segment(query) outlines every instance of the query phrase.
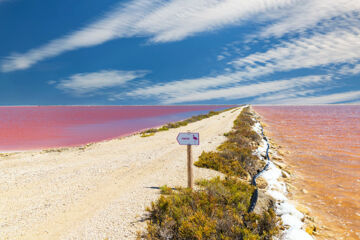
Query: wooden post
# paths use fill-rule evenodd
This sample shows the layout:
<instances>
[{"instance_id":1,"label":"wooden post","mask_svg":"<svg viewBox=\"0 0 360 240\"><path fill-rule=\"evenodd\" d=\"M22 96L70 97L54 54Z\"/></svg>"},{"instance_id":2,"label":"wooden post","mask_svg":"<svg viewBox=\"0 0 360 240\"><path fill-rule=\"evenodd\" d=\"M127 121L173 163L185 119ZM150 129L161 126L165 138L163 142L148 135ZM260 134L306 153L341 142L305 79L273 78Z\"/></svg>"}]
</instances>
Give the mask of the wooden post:
<instances>
[{"instance_id":1,"label":"wooden post","mask_svg":"<svg viewBox=\"0 0 360 240\"><path fill-rule=\"evenodd\" d=\"M191 145L187 145L187 159L188 175L188 188L193 188L193 168L192 164L193 166L192 154L192 150Z\"/></svg>"}]
</instances>

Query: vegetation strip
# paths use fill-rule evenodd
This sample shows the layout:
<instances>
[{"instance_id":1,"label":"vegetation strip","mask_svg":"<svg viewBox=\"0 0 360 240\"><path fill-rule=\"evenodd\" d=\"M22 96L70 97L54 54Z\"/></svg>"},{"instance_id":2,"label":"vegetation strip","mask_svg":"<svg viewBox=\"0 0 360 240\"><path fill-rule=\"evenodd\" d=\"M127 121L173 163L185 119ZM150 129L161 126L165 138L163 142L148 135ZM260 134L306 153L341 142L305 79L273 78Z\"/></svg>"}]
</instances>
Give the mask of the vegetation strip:
<instances>
[{"instance_id":1,"label":"vegetation strip","mask_svg":"<svg viewBox=\"0 0 360 240\"><path fill-rule=\"evenodd\" d=\"M161 197L147 208L148 214L147 231L138 235L140 239L229 239L270 239L278 233L279 229L277 225L279 220L271 206L260 214L248 211L254 192L256 188L248 182L258 174L258 169L263 169L265 164L253 154L253 150L257 148L261 139L259 135L252 129L252 125L255 123L250 112L249 108L245 108L234 122L234 127L232 131L226 134L228 140L219 146L217 152L203 152L195 166L210 168L227 174L225 179L215 178L198 182L199 190L192 190L185 188L178 188L174 190L165 186L161 188Z\"/></svg>"},{"instance_id":2,"label":"vegetation strip","mask_svg":"<svg viewBox=\"0 0 360 240\"><path fill-rule=\"evenodd\" d=\"M157 132L166 131L173 128L178 128L184 126L188 125L187 124L199 121L213 116L218 115L226 111L232 110L233 109L237 107L233 107L231 108L226 109L219 111L211 111L207 114L202 114L194 116L191 117L182 121L175 122L171 123L169 123L159 128L153 128L142 131L140 136L143 137L147 137L152 136Z\"/></svg>"}]
</instances>

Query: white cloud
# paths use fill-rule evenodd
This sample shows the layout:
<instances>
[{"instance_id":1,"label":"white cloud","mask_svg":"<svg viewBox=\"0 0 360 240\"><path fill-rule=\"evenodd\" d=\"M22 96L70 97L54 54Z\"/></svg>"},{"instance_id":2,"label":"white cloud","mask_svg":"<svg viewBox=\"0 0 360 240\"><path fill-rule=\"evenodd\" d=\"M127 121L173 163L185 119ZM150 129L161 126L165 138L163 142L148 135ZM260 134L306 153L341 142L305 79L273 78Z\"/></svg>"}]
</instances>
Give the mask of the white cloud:
<instances>
[{"instance_id":1,"label":"white cloud","mask_svg":"<svg viewBox=\"0 0 360 240\"><path fill-rule=\"evenodd\" d=\"M295 97L285 97L282 99L276 99L270 100L269 102L263 101L265 99L258 99L257 98L256 103L276 104L287 105L308 105L325 104L346 103L357 103L360 99L360 91L351 91L347 92L344 92L331 94L327 95L317 96Z\"/></svg>"},{"instance_id":2,"label":"white cloud","mask_svg":"<svg viewBox=\"0 0 360 240\"><path fill-rule=\"evenodd\" d=\"M277 72L288 71L303 68L310 68L340 63L345 63L360 59L360 30L354 29L351 31L337 31L326 34L317 34L309 38L301 38L292 42L283 44L264 53L256 53L243 58L238 59L233 62L234 66L238 67L237 71L212 77L202 77L195 79L187 79L161 84L138 88L127 94L130 97L158 97L164 100L164 96L168 97L175 96L166 102L177 101L188 101L187 96L193 95L201 91L206 91L206 98L210 99L210 94L220 93L213 88L222 88L242 82L253 80L257 78Z\"/></svg>"},{"instance_id":3,"label":"white cloud","mask_svg":"<svg viewBox=\"0 0 360 240\"><path fill-rule=\"evenodd\" d=\"M277 87L286 86L280 84L284 81L274 83L265 81L264 85L260 84L249 84L250 81L254 81L260 77L278 72L284 72L304 68L325 67L358 61L360 58L360 29L355 27L350 29L336 30L326 34L317 33L309 37L302 37L290 42L285 42L263 53L255 53L243 58L239 58L231 63L238 69L229 73L223 74L213 77L202 77L195 79L187 79L138 88L126 95L130 97L143 97L145 98L156 97L164 103L174 103L218 99L224 96L228 99L242 98L243 95L249 97L251 90L256 89L254 97L262 92L266 93L268 88L272 90L273 84L278 84ZM359 69L355 66L354 69L344 68L342 72L355 72ZM246 83L249 88L244 88L244 86L234 87L241 82ZM261 87L267 88L261 91Z\"/></svg>"},{"instance_id":4,"label":"white cloud","mask_svg":"<svg viewBox=\"0 0 360 240\"><path fill-rule=\"evenodd\" d=\"M304 90L294 89L289 89L285 91L281 91L273 92L269 94L265 94L257 97L253 99L250 103L255 104L273 104L280 101L285 101L288 99L290 99L298 97L304 97L314 95L318 93L319 89L313 89L307 90L309 89Z\"/></svg>"},{"instance_id":5,"label":"white cloud","mask_svg":"<svg viewBox=\"0 0 360 240\"><path fill-rule=\"evenodd\" d=\"M360 29L354 27L350 30L339 30L324 34L316 34L309 38L300 38L291 42L287 42L264 53L254 53L244 58L240 58L232 62L233 65L246 71L266 71L267 73L271 73L279 71L286 71L304 68L310 68L332 64L346 63L360 59Z\"/></svg>"},{"instance_id":6,"label":"white cloud","mask_svg":"<svg viewBox=\"0 0 360 240\"><path fill-rule=\"evenodd\" d=\"M130 97L142 98L157 97L174 96L192 94L192 93L208 89L220 87L225 87L233 84L239 82L244 81L244 73L240 72L233 73L225 74L212 77L204 77L192 79L185 79L171 82L167 83L155 84L150 86L138 88L126 94Z\"/></svg>"},{"instance_id":7,"label":"white cloud","mask_svg":"<svg viewBox=\"0 0 360 240\"><path fill-rule=\"evenodd\" d=\"M288 91L298 89L313 87L317 85L321 85L330 80L330 76L324 76L320 75L318 76L314 76L300 77L287 80L279 80L267 82L261 82L253 84L243 85L237 85L232 87L219 89L215 89L195 92L195 93L185 95L167 96L167 98L163 99L163 103L169 104L178 103L212 100L217 99L224 99L228 100L235 99L241 99L259 96L259 95L278 92L281 91Z\"/></svg>"},{"instance_id":8,"label":"white cloud","mask_svg":"<svg viewBox=\"0 0 360 240\"><path fill-rule=\"evenodd\" d=\"M255 0L249 1L227 0L174 0L170 1L166 0L134 0L113 10L97 21L81 29L70 34L51 41L44 45L21 54L15 53L5 58L1 66L2 72L7 72L29 68L36 63L45 59L59 55L65 52L81 48L95 46L117 38L140 36L144 36L149 37L152 42L162 42L177 41L193 35L197 33L210 31L221 28L228 25L239 24L241 20L248 18L253 15L268 11L272 11L292 4L299 0Z\"/></svg>"},{"instance_id":9,"label":"white cloud","mask_svg":"<svg viewBox=\"0 0 360 240\"><path fill-rule=\"evenodd\" d=\"M340 68L339 73L343 74L344 75L355 75L360 73L360 63L358 63L351 66L347 65L346 65Z\"/></svg>"},{"instance_id":10,"label":"white cloud","mask_svg":"<svg viewBox=\"0 0 360 240\"><path fill-rule=\"evenodd\" d=\"M111 70L113 71L103 71L91 73L81 73L73 75L66 79L59 81L56 85L56 87L62 90L70 92L74 94L79 95L86 94L94 92L98 90L112 87L121 86L128 82L145 76L147 72L145 71L117 71Z\"/></svg>"},{"instance_id":11,"label":"white cloud","mask_svg":"<svg viewBox=\"0 0 360 240\"><path fill-rule=\"evenodd\" d=\"M273 11L293 4L299 0L254 0L250 1L228 0L173 0L165 4L160 8L150 14L138 23L137 27L143 31L149 31L153 36L151 40L155 42L164 42L180 40L200 32L209 31L233 24L237 24L242 20L246 19L253 15L268 11Z\"/></svg>"},{"instance_id":12,"label":"white cloud","mask_svg":"<svg viewBox=\"0 0 360 240\"><path fill-rule=\"evenodd\" d=\"M297 89L321 85L329 81L331 77L323 75L319 75L295 78L287 80L282 80L263 82L252 84L248 82L241 85L235 84L242 81L236 78L237 74L242 75L242 72L225 75L219 75L218 77L210 78L208 83L204 82L204 78L176 82L163 85L156 85L152 87L137 89L131 92L127 93L127 97L133 97L138 98L143 97L148 98L157 96L163 104L168 104L201 101L217 99L238 99L259 96L257 95L284 90L290 90L296 87ZM221 90L209 87L210 83L217 86L222 86ZM203 82L203 86L199 85Z\"/></svg>"},{"instance_id":13,"label":"white cloud","mask_svg":"<svg viewBox=\"0 0 360 240\"><path fill-rule=\"evenodd\" d=\"M277 13L280 17L279 21L267 27L258 34L262 37L266 37L273 36L280 37L287 33L302 32L309 29L311 30L319 24L325 24L326 27L332 29L339 24L350 26L354 26L354 23L360 24L359 23L358 15L360 10L360 0L304 0L295 4L291 7ZM343 21L349 21L346 23ZM335 20L334 18L339 18Z\"/></svg>"},{"instance_id":14,"label":"white cloud","mask_svg":"<svg viewBox=\"0 0 360 240\"><path fill-rule=\"evenodd\" d=\"M226 58L226 57L222 55L218 55L217 58L218 61L221 61Z\"/></svg>"},{"instance_id":15,"label":"white cloud","mask_svg":"<svg viewBox=\"0 0 360 240\"><path fill-rule=\"evenodd\" d=\"M46 44L40 47L32 49L25 53L21 54L14 53L8 57L2 62L1 69L3 72L7 72L29 68L34 64L45 59L56 56L68 51L74 50L79 48L95 46L111 40L117 38L135 34L132 28L132 24L143 17L147 12L156 6L156 1L139 0L133 2L130 4L122 6L107 14L102 18L94 23L89 25L82 29L57 39L53 40Z\"/></svg>"}]
</instances>

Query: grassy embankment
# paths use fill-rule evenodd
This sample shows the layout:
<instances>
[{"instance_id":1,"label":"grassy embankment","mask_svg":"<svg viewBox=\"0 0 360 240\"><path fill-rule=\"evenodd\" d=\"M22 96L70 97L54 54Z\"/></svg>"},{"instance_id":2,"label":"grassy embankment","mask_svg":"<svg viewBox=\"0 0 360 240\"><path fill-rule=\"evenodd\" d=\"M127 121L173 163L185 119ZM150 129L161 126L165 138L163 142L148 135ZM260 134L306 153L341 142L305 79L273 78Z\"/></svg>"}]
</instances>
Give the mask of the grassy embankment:
<instances>
[{"instance_id":1,"label":"grassy embankment","mask_svg":"<svg viewBox=\"0 0 360 240\"><path fill-rule=\"evenodd\" d=\"M234 122L233 130L226 134L228 140L220 145L217 152L203 152L195 165L200 167L210 168L227 174L225 179L216 178L198 182L199 190L192 190L184 188L178 188L174 190L165 186L161 188L162 196L147 209L149 214L146 233L139 234L139 238L151 240L170 239L227 239L269 239L278 233L278 219L271 208L261 214L247 213L254 188L249 182L249 177L255 174L264 164L251 153L258 145L260 138L252 129L253 122L249 108L245 108Z\"/></svg>"},{"instance_id":2,"label":"grassy embankment","mask_svg":"<svg viewBox=\"0 0 360 240\"><path fill-rule=\"evenodd\" d=\"M159 128L154 128L148 129L140 133L141 135L139 136L143 137L147 137L152 136L157 132L166 131L173 128L177 128L188 125L190 123L196 122L213 116L218 115L223 112L228 111L234 109L234 107L232 108L226 109L219 111L211 111L207 114L196 115L182 121L174 122L169 123Z\"/></svg>"}]
</instances>

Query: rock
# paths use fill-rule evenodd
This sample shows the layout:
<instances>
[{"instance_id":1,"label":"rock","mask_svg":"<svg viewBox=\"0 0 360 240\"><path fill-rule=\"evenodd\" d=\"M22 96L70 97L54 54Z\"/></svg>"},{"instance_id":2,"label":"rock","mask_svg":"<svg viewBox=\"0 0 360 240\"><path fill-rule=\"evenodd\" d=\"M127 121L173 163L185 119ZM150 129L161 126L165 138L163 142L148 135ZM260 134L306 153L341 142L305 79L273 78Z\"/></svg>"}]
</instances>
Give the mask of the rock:
<instances>
[{"instance_id":1,"label":"rock","mask_svg":"<svg viewBox=\"0 0 360 240\"><path fill-rule=\"evenodd\" d=\"M285 155L283 151L279 149L278 151L278 155L282 157Z\"/></svg>"},{"instance_id":2,"label":"rock","mask_svg":"<svg viewBox=\"0 0 360 240\"><path fill-rule=\"evenodd\" d=\"M258 194L258 198L257 203L254 210L254 213L258 214L262 214L263 212L268 210L271 207L273 207L276 201L275 199L267 195L264 190L259 189Z\"/></svg>"},{"instance_id":3,"label":"rock","mask_svg":"<svg viewBox=\"0 0 360 240\"><path fill-rule=\"evenodd\" d=\"M289 178L290 176L287 172L283 171L282 172L282 177L285 178Z\"/></svg>"},{"instance_id":4,"label":"rock","mask_svg":"<svg viewBox=\"0 0 360 240\"><path fill-rule=\"evenodd\" d=\"M286 164L276 161L273 161L273 163L281 169L285 169L286 168Z\"/></svg>"},{"instance_id":5,"label":"rock","mask_svg":"<svg viewBox=\"0 0 360 240\"><path fill-rule=\"evenodd\" d=\"M291 192L297 189L296 188L295 186L294 186L290 183L286 183L287 189Z\"/></svg>"},{"instance_id":6,"label":"rock","mask_svg":"<svg viewBox=\"0 0 360 240\"><path fill-rule=\"evenodd\" d=\"M296 209L308 217L308 216L310 213L309 209L303 205L298 205L297 204Z\"/></svg>"},{"instance_id":7,"label":"rock","mask_svg":"<svg viewBox=\"0 0 360 240\"><path fill-rule=\"evenodd\" d=\"M257 185L259 189L265 189L268 185L267 181L262 177L261 176L257 178L256 181Z\"/></svg>"},{"instance_id":8,"label":"rock","mask_svg":"<svg viewBox=\"0 0 360 240\"><path fill-rule=\"evenodd\" d=\"M302 189L302 191L304 194L308 194L308 191L306 189Z\"/></svg>"},{"instance_id":9,"label":"rock","mask_svg":"<svg viewBox=\"0 0 360 240\"><path fill-rule=\"evenodd\" d=\"M281 161L279 162L283 161L283 158L281 156L277 155L272 155L271 158L272 160Z\"/></svg>"},{"instance_id":10,"label":"rock","mask_svg":"<svg viewBox=\"0 0 360 240\"><path fill-rule=\"evenodd\" d=\"M312 222L316 222L315 221L314 217L308 216L307 215L307 219Z\"/></svg>"},{"instance_id":11,"label":"rock","mask_svg":"<svg viewBox=\"0 0 360 240\"><path fill-rule=\"evenodd\" d=\"M315 225L313 224L309 225L306 227L306 232L311 235L314 235L315 232L316 234L317 230L317 229Z\"/></svg>"},{"instance_id":12,"label":"rock","mask_svg":"<svg viewBox=\"0 0 360 240\"><path fill-rule=\"evenodd\" d=\"M284 169L284 171L286 171L290 176L294 174L293 171L288 168Z\"/></svg>"}]
</instances>

